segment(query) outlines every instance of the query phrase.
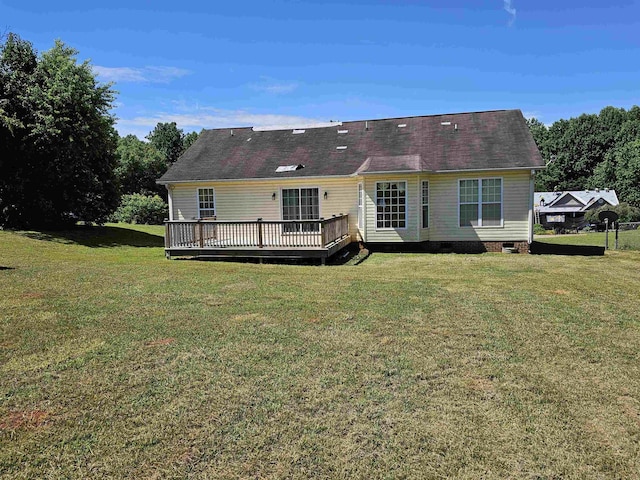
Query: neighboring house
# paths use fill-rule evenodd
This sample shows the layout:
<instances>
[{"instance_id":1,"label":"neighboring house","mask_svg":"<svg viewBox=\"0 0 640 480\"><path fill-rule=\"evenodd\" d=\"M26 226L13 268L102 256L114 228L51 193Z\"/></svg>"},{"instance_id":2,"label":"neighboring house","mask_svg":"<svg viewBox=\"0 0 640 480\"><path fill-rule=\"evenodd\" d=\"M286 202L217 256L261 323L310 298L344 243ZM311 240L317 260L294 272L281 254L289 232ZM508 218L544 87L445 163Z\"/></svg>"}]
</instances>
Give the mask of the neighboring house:
<instances>
[{"instance_id":1,"label":"neighboring house","mask_svg":"<svg viewBox=\"0 0 640 480\"><path fill-rule=\"evenodd\" d=\"M615 206L619 204L615 190L597 188L593 190L550 192L536 192L534 196L535 221L547 228L562 229L577 229L586 225L585 215L587 211L608 205Z\"/></svg>"},{"instance_id":2,"label":"neighboring house","mask_svg":"<svg viewBox=\"0 0 640 480\"><path fill-rule=\"evenodd\" d=\"M493 111L330 123L292 129L244 128L204 130L198 139L158 181L168 188L170 217L167 228L167 255L266 255L299 256L314 255L324 258L354 240L370 244L410 244L428 251L499 251L507 245L525 252L533 237L533 200L535 171L545 166L521 112L517 110Z\"/></svg>"}]
</instances>

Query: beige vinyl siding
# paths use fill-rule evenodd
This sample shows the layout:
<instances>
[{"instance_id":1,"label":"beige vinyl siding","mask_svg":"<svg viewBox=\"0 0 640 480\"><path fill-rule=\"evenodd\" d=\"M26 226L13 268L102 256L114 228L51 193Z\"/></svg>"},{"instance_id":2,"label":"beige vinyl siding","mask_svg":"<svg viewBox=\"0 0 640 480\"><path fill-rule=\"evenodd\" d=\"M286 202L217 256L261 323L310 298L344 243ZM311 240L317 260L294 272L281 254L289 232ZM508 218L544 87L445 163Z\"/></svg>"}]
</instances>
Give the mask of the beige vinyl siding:
<instances>
[{"instance_id":1,"label":"beige vinyl siding","mask_svg":"<svg viewBox=\"0 0 640 480\"><path fill-rule=\"evenodd\" d=\"M302 178L294 179L233 181L174 184L172 192L173 220L195 219L197 215L197 188L210 187L215 189L216 219L222 221L251 221L260 218L264 220L281 220L282 188L318 188L321 218L329 218L333 215L348 214L351 234L355 237L357 230L357 178L331 178ZM271 198L275 191L276 199ZM327 199L323 198L327 191Z\"/></svg>"},{"instance_id":2,"label":"beige vinyl siding","mask_svg":"<svg viewBox=\"0 0 640 480\"><path fill-rule=\"evenodd\" d=\"M173 185L172 194L173 220L194 219L197 215L197 187L211 187L215 189L217 220L281 220L281 188L319 188L320 217L328 218L341 213L349 215L350 232L355 240L357 233L357 195L359 182L363 183L365 212L363 238L367 242L466 241L527 241L529 229L530 189L530 170L513 172L497 172L493 171L464 173L422 174L384 174L366 175L350 178L308 178L273 180L206 182ZM503 198L503 225L499 227L458 227L458 185L459 179L502 178ZM376 181L407 181L407 229L376 229ZM429 180L429 229L421 229L421 180ZM275 191L277 200L271 199ZM323 198L326 190L328 199Z\"/></svg>"},{"instance_id":3,"label":"beige vinyl siding","mask_svg":"<svg viewBox=\"0 0 640 480\"><path fill-rule=\"evenodd\" d=\"M419 189L420 185L418 176L414 174L375 174L361 177L364 185L365 197L365 233L364 237L366 242L414 242L420 240L420 193ZM406 229L378 229L376 218L376 182L391 182L402 181L406 181L407 185L407 204L406 225Z\"/></svg>"},{"instance_id":4,"label":"beige vinyl siding","mask_svg":"<svg viewBox=\"0 0 640 480\"><path fill-rule=\"evenodd\" d=\"M485 172L434 174L428 177L430 189L430 217L429 240L436 241L527 241L528 237L529 223L528 217L530 205L530 170L513 172ZM460 179L474 179L476 178L502 178L503 200L502 204L503 212L503 225L499 227L460 227L458 212L458 183Z\"/></svg>"}]
</instances>

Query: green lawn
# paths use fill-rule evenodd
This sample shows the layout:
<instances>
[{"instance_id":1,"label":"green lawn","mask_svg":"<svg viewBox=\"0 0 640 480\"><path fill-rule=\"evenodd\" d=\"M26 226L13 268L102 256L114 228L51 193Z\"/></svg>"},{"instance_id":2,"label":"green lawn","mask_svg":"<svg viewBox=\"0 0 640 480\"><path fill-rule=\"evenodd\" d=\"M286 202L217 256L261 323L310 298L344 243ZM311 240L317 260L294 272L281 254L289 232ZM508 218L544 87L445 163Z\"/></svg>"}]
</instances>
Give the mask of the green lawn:
<instances>
[{"instance_id":1,"label":"green lawn","mask_svg":"<svg viewBox=\"0 0 640 480\"><path fill-rule=\"evenodd\" d=\"M407 478L530 479L637 478L640 471L640 251L610 251L603 257L485 254L481 255L373 254L359 266L298 266L164 260L160 227L127 227L120 225L62 233L0 232L0 478L336 478L387 479Z\"/></svg>"},{"instance_id":2,"label":"green lawn","mask_svg":"<svg viewBox=\"0 0 640 480\"><path fill-rule=\"evenodd\" d=\"M548 235L536 235L534 240L546 243L563 244L605 246L606 240L606 234L603 232L595 232L591 233L567 234L546 236ZM620 231L619 234L618 248L621 250L635 250L640 251L640 230L632 230L628 231ZM615 231L610 231L608 237L608 243L609 249L615 249Z\"/></svg>"}]
</instances>

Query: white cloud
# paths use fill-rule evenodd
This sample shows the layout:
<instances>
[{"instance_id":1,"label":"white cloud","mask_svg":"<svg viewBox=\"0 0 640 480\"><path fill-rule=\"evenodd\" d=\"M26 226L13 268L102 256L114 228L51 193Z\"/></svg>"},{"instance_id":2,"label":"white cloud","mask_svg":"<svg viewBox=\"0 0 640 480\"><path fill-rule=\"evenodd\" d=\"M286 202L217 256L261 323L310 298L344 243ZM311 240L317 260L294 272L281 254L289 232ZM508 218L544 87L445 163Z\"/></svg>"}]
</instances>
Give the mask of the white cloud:
<instances>
[{"instance_id":1,"label":"white cloud","mask_svg":"<svg viewBox=\"0 0 640 480\"><path fill-rule=\"evenodd\" d=\"M296 82L280 82L274 79L267 77L261 77L261 83L251 84L250 87L255 90L264 92L275 95L287 94L292 92L299 87Z\"/></svg>"},{"instance_id":2,"label":"white cloud","mask_svg":"<svg viewBox=\"0 0 640 480\"><path fill-rule=\"evenodd\" d=\"M253 113L243 110L226 110L203 107L193 107L193 113L160 112L149 115L139 116L127 119L118 119L116 127L121 135L133 134L143 139L158 123L175 122L178 127L186 131L198 131L202 129L258 126L262 127L275 125L292 128L301 125L308 126L325 122L321 119L304 117L292 115L268 114Z\"/></svg>"},{"instance_id":3,"label":"white cloud","mask_svg":"<svg viewBox=\"0 0 640 480\"><path fill-rule=\"evenodd\" d=\"M514 6L513 8L512 0L503 0L503 7L504 9L511 17L508 23L509 26L513 25L516 19L516 10Z\"/></svg>"},{"instance_id":4,"label":"white cloud","mask_svg":"<svg viewBox=\"0 0 640 480\"><path fill-rule=\"evenodd\" d=\"M152 83L168 83L174 79L182 77L191 73L189 70L167 66L149 66L140 68L126 67L106 67L97 65L92 67L95 74L99 76L102 81L113 82Z\"/></svg>"}]
</instances>

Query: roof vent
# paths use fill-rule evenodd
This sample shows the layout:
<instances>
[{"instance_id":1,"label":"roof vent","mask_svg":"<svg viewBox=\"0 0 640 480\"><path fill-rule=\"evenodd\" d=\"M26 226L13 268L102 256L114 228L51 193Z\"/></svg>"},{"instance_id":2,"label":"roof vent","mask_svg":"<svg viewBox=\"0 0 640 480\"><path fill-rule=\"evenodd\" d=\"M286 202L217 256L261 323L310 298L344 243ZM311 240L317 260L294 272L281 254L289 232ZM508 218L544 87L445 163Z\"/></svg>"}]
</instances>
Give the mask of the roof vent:
<instances>
[{"instance_id":1,"label":"roof vent","mask_svg":"<svg viewBox=\"0 0 640 480\"><path fill-rule=\"evenodd\" d=\"M337 146L336 149L339 150L346 150L347 148L347 146Z\"/></svg>"},{"instance_id":2,"label":"roof vent","mask_svg":"<svg viewBox=\"0 0 640 480\"><path fill-rule=\"evenodd\" d=\"M348 130L338 130L337 133L340 134L347 134L348 132Z\"/></svg>"},{"instance_id":3,"label":"roof vent","mask_svg":"<svg viewBox=\"0 0 640 480\"><path fill-rule=\"evenodd\" d=\"M290 172L298 170L304 168L304 165L300 164L296 165L277 166L276 173Z\"/></svg>"},{"instance_id":4,"label":"roof vent","mask_svg":"<svg viewBox=\"0 0 640 480\"><path fill-rule=\"evenodd\" d=\"M450 126L451 124L451 122L449 121L445 121L441 122L441 125L444 126Z\"/></svg>"},{"instance_id":5,"label":"roof vent","mask_svg":"<svg viewBox=\"0 0 640 480\"><path fill-rule=\"evenodd\" d=\"M292 132L292 134L301 134L305 133L306 130L304 129L294 129Z\"/></svg>"},{"instance_id":6,"label":"roof vent","mask_svg":"<svg viewBox=\"0 0 640 480\"><path fill-rule=\"evenodd\" d=\"M407 125L408 124L398 124L398 128L405 128Z\"/></svg>"}]
</instances>

